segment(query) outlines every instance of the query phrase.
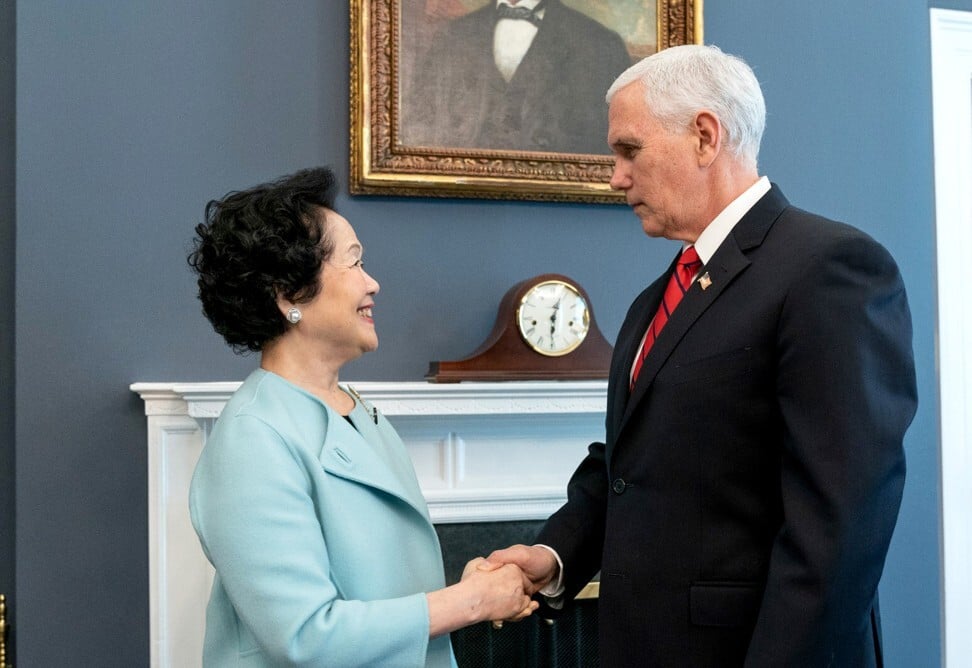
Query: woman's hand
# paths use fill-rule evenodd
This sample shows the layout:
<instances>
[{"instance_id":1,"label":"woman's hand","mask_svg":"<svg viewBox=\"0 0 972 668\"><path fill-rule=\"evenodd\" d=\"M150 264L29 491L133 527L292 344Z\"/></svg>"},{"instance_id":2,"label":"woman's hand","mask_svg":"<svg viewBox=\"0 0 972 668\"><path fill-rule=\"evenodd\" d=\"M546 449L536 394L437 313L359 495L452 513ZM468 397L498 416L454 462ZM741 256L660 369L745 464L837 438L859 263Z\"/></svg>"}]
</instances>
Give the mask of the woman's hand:
<instances>
[{"instance_id":1,"label":"woman's hand","mask_svg":"<svg viewBox=\"0 0 972 668\"><path fill-rule=\"evenodd\" d=\"M475 623L491 620L505 620L518 621L530 615L538 606L526 592L529 583L518 566L507 564L491 570L482 570L477 567L485 561L481 557L469 562L464 569L461 581L454 585L428 594L430 622L430 636L434 637Z\"/></svg>"},{"instance_id":2,"label":"woman's hand","mask_svg":"<svg viewBox=\"0 0 972 668\"><path fill-rule=\"evenodd\" d=\"M486 561L480 556L468 562L464 569L461 582L473 587L477 587L482 592L484 603L491 606L491 612L485 613L485 619L492 620L518 621L528 616L538 607L538 603L531 601L529 591L532 584L520 568L514 564L508 564L493 568L486 567Z\"/></svg>"}]
</instances>

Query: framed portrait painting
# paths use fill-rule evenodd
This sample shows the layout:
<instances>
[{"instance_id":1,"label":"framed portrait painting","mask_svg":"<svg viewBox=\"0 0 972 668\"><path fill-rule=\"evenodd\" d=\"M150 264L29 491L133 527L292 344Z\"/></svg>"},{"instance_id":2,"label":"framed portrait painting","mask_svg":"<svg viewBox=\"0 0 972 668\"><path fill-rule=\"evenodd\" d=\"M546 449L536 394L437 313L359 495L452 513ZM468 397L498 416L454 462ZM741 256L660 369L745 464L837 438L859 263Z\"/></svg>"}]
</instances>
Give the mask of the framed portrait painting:
<instances>
[{"instance_id":1,"label":"framed portrait painting","mask_svg":"<svg viewBox=\"0 0 972 668\"><path fill-rule=\"evenodd\" d=\"M623 202L623 196L609 188L612 160L606 143L607 111L604 95L616 76L636 60L673 45L702 42L701 0L440 0L351 0L351 91L351 194L403 195L548 201Z\"/></svg>"}]
</instances>

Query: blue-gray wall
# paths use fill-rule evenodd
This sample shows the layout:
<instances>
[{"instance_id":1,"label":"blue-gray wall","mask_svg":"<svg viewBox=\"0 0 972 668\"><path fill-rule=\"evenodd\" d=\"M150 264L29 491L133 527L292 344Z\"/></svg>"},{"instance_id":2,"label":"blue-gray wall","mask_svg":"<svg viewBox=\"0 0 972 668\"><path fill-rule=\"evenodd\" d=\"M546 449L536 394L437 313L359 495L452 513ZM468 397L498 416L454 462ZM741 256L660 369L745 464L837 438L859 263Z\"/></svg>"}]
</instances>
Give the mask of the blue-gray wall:
<instances>
[{"instance_id":1,"label":"blue-gray wall","mask_svg":"<svg viewBox=\"0 0 972 668\"><path fill-rule=\"evenodd\" d=\"M348 180L348 13L344 2L247 0L85 1L34 0L17 3L15 19L8 0L0 0L0 38L16 41L16 141L4 133L9 103L0 106L0 195L15 169L16 231L0 227L0 328L14 330L15 352L0 342L3 366L0 412L15 407L17 663L24 666L88 665L137 666L148 661L146 435L141 401L126 388L133 381L241 380L256 360L232 356L199 314L184 254L207 199L311 164L330 163ZM770 114L761 167L797 205L853 223L885 243L900 262L912 302L921 405L907 442L910 478L881 589L889 667L935 666L940 659L937 409L934 345L935 294L929 39L927 2L790 3L738 0L705 3L705 38L749 60L763 84ZM499 300L511 283L543 272L567 273L586 286L605 336L613 340L630 299L670 261L674 245L645 238L625 207L343 196L338 204L366 245L368 269L383 283L375 311L382 348L351 365L344 380L421 380L430 360L460 358L478 345L489 330ZM972 10L972 0L943 1L936 5ZM10 358L15 359L16 385L8 390ZM2 198L2 222L15 206Z\"/></svg>"}]
</instances>

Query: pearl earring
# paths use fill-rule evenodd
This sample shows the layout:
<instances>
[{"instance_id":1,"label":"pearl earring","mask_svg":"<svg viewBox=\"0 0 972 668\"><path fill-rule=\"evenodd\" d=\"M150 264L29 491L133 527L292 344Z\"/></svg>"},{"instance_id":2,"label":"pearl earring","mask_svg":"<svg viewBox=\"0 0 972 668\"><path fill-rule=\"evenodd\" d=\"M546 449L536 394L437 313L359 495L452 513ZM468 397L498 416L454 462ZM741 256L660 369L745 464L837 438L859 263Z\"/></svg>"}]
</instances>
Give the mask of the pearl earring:
<instances>
[{"instance_id":1,"label":"pearl earring","mask_svg":"<svg viewBox=\"0 0 972 668\"><path fill-rule=\"evenodd\" d=\"M295 307L291 307L288 311L286 317L289 322L296 325L300 321L302 317L302 313L299 309Z\"/></svg>"}]
</instances>

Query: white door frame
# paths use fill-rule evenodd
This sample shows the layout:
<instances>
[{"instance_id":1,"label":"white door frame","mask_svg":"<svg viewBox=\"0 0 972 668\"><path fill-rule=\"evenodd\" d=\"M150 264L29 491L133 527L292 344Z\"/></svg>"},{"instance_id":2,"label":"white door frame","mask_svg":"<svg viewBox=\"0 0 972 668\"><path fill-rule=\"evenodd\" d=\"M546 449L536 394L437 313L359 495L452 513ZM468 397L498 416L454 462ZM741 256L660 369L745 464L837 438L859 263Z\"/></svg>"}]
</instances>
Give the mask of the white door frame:
<instances>
[{"instance_id":1,"label":"white door frame","mask_svg":"<svg viewBox=\"0 0 972 668\"><path fill-rule=\"evenodd\" d=\"M966 665L972 653L972 294L968 268L972 252L972 12L930 8L938 294L937 360L941 415L942 557L943 664L950 668Z\"/></svg>"}]
</instances>

